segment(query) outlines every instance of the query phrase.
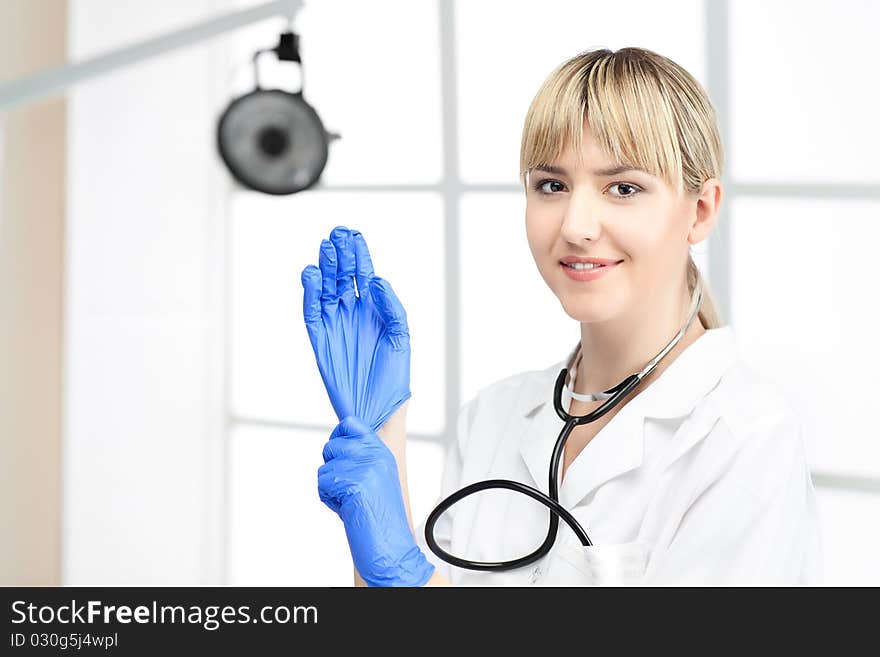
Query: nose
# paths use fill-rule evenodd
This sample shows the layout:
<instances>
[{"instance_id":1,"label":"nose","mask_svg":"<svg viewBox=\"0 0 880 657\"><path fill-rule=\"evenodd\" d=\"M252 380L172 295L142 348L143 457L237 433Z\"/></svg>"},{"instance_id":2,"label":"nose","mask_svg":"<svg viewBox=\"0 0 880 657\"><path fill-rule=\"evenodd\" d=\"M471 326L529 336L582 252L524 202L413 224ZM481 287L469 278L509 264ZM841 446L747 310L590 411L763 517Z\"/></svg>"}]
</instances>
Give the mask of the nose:
<instances>
[{"instance_id":1,"label":"nose","mask_svg":"<svg viewBox=\"0 0 880 657\"><path fill-rule=\"evenodd\" d=\"M578 192L572 192L564 214L561 229L561 237L572 244L581 244L586 240L595 241L600 237L602 229L600 214L600 210L597 203L593 203L588 190L582 190Z\"/></svg>"}]
</instances>

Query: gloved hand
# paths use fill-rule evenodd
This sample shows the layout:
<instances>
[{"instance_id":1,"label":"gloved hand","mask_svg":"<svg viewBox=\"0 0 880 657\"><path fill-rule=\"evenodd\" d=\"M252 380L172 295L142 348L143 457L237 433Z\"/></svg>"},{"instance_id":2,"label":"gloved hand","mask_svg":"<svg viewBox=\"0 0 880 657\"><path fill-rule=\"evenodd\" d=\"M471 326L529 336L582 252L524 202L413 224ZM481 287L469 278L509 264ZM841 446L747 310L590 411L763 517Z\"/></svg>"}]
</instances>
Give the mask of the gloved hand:
<instances>
[{"instance_id":1,"label":"gloved hand","mask_svg":"<svg viewBox=\"0 0 880 657\"><path fill-rule=\"evenodd\" d=\"M336 426L323 450L324 464L318 469L318 487L320 499L340 517L344 524L354 564L363 579L371 586L422 586L429 580L435 569L417 545L407 520L395 457L381 439L359 418L349 415Z\"/></svg>"},{"instance_id":2,"label":"gloved hand","mask_svg":"<svg viewBox=\"0 0 880 657\"><path fill-rule=\"evenodd\" d=\"M366 242L360 232L339 225L331 232L330 240L322 240L319 253L319 268L309 264L300 275L304 289L303 314L320 373L338 420L351 415L363 418L375 432L410 396L410 339L406 312L387 281L375 275Z\"/></svg>"}]
</instances>

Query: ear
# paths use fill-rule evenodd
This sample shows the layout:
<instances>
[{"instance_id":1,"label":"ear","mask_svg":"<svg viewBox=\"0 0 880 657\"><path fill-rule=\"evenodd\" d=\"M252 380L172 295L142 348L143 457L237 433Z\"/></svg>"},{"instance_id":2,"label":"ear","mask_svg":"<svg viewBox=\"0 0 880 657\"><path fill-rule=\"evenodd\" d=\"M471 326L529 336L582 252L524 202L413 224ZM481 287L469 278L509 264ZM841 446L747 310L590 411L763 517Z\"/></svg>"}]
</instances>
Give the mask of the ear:
<instances>
[{"instance_id":1,"label":"ear","mask_svg":"<svg viewBox=\"0 0 880 657\"><path fill-rule=\"evenodd\" d=\"M693 206L694 210L691 219L688 235L688 242L695 245L708 237L715 225L723 195L722 182L714 177L704 182L700 192L697 196Z\"/></svg>"}]
</instances>

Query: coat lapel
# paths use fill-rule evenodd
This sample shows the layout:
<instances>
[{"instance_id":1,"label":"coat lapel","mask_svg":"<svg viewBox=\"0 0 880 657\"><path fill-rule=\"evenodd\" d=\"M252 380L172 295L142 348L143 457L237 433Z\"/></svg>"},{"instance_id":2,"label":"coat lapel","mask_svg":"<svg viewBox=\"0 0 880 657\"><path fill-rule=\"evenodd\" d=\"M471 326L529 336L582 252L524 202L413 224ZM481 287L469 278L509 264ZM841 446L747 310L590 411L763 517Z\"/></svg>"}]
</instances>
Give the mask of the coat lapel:
<instances>
[{"instance_id":1,"label":"coat lapel","mask_svg":"<svg viewBox=\"0 0 880 657\"><path fill-rule=\"evenodd\" d=\"M642 465L645 451L645 418L674 418L690 414L699 401L715 387L723 374L735 360L736 352L731 328L723 327L708 331L678 356L656 381L628 401L595 436L570 465L560 489L560 502L567 508L572 508L602 484ZM552 451L563 425L553 406L553 385L561 369L571 362L575 349L568 358L540 372L526 398L525 416L520 439L520 453L533 480L531 485L545 493L549 492L548 483L550 462ZM686 436L680 448L688 447L706 433L693 431ZM711 421L700 424L711 428Z\"/></svg>"},{"instance_id":2,"label":"coat lapel","mask_svg":"<svg viewBox=\"0 0 880 657\"><path fill-rule=\"evenodd\" d=\"M549 495L549 467L554 445L563 426L563 422L556 413L553 404L554 384L561 369L570 365L579 345L577 343L569 353L567 358L538 373L530 383L530 387L525 393L523 410L524 416L520 435L519 450L532 479L531 486Z\"/></svg>"},{"instance_id":3,"label":"coat lapel","mask_svg":"<svg viewBox=\"0 0 880 657\"><path fill-rule=\"evenodd\" d=\"M602 483L641 465L643 457L643 436L642 423L645 417L639 412L638 395L620 410L585 447L569 467L559 489L560 501L566 508L571 508ZM556 413L552 400L542 404L528 423L521 437L520 452L534 481L532 485L546 494L549 490L549 468L553 449L563 427L563 422Z\"/></svg>"}]
</instances>

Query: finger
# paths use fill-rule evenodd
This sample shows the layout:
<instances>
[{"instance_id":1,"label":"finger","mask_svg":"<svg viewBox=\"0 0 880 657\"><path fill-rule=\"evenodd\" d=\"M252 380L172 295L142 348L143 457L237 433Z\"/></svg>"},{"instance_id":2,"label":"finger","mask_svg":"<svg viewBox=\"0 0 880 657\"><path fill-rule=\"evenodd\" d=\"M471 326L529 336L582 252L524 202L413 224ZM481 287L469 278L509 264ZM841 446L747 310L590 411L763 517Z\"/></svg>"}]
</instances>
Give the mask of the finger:
<instances>
[{"instance_id":1,"label":"finger","mask_svg":"<svg viewBox=\"0 0 880 657\"><path fill-rule=\"evenodd\" d=\"M359 297L369 296L369 281L374 275L374 270L370 254L367 245L363 236L359 231L353 230L352 234L354 241L354 248L356 263L356 279Z\"/></svg>"},{"instance_id":2,"label":"finger","mask_svg":"<svg viewBox=\"0 0 880 657\"><path fill-rule=\"evenodd\" d=\"M355 298L354 286L355 266L356 262L351 231L343 226L338 226L331 231L330 239L336 249L337 258L336 291L343 305L349 305L353 303Z\"/></svg>"},{"instance_id":3,"label":"finger","mask_svg":"<svg viewBox=\"0 0 880 657\"><path fill-rule=\"evenodd\" d=\"M318 479L319 489L329 496L337 497L364 481L364 471L350 459L332 459L318 468Z\"/></svg>"},{"instance_id":4,"label":"finger","mask_svg":"<svg viewBox=\"0 0 880 657\"><path fill-rule=\"evenodd\" d=\"M322 453L325 464L335 459L356 459L364 454L366 445L360 440L345 436L339 436L326 441ZM365 438L362 435L355 438Z\"/></svg>"},{"instance_id":5,"label":"finger","mask_svg":"<svg viewBox=\"0 0 880 657\"><path fill-rule=\"evenodd\" d=\"M337 457L338 453L336 449L335 444L338 439L333 438L329 440L324 446L322 452L322 456L325 464ZM320 468L319 470L319 476L320 474Z\"/></svg>"},{"instance_id":6,"label":"finger","mask_svg":"<svg viewBox=\"0 0 880 657\"><path fill-rule=\"evenodd\" d=\"M338 499L337 492L339 488L339 482L335 472L334 464L332 462L319 467L317 479L319 499L332 510L338 514L340 506Z\"/></svg>"},{"instance_id":7,"label":"finger","mask_svg":"<svg viewBox=\"0 0 880 657\"><path fill-rule=\"evenodd\" d=\"M407 319L405 310L388 282L380 277L374 276L370 285L372 298L383 321L389 334L395 336L409 335Z\"/></svg>"},{"instance_id":8,"label":"finger","mask_svg":"<svg viewBox=\"0 0 880 657\"><path fill-rule=\"evenodd\" d=\"M343 418L343 420L336 426L331 434L330 439L342 437L349 438L357 438L372 433L371 429L363 420L354 415L350 415Z\"/></svg>"},{"instance_id":9,"label":"finger","mask_svg":"<svg viewBox=\"0 0 880 657\"><path fill-rule=\"evenodd\" d=\"M337 289L336 285L337 275L337 254L334 245L328 240L322 240L319 251L319 265L322 278L322 301L326 303L337 299Z\"/></svg>"},{"instance_id":10,"label":"finger","mask_svg":"<svg viewBox=\"0 0 880 657\"><path fill-rule=\"evenodd\" d=\"M313 265L309 265L302 271L301 280L304 292L303 297L303 313L305 322L310 332L319 326L324 327L321 318L321 304L322 278L320 269Z\"/></svg>"}]
</instances>

